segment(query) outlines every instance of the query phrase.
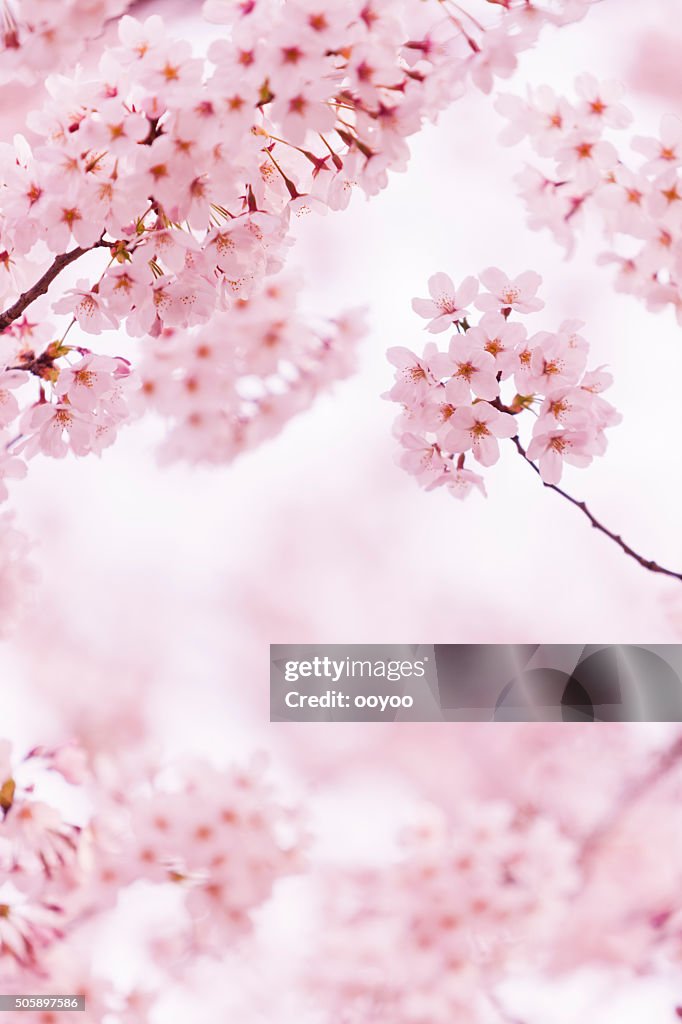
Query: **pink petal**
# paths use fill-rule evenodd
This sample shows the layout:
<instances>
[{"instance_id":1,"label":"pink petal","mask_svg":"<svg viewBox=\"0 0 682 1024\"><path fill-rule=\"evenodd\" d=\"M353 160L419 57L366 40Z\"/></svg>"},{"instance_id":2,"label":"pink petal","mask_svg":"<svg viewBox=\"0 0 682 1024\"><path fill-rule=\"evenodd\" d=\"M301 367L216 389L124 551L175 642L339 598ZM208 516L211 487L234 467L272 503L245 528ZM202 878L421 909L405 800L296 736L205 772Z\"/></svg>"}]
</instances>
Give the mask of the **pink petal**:
<instances>
[{"instance_id":1,"label":"pink petal","mask_svg":"<svg viewBox=\"0 0 682 1024\"><path fill-rule=\"evenodd\" d=\"M408 365L412 365L417 361L415 355L411 351L404 347L397 346L387 350L386 355L387 359L393 365L401 369Z\"/></svg>"},{"instance_id":2,"label":"pink petal","mask_svg":"<svg viewBox=\"0 0 682 1024\"><path fill-rule=\"evenodd\" d=\"M450 277L444 273L440 272L431 276L428 281L429 292L435 301L442 298L453 299L455 295L455 288L454 283Z\"/></svg>"},{"instance_id":3,"label":"pink petal","mask_svg":"<svg viewBox=\"0 0 682 1024\"><path fill-rule=\"evenodd\" d=\"M473 426L475 419L481 417L475 416L473 408L469 406L457 408L449 420L451 427L460 430L468 431Z\"/></svg>"},{"instance_id":4,"label":"pink petal","mask_svg":"<svg viewBox=\"0 0 682 1024\"><path fill-rule=\"evenodd\" d=\"M494 373L484 372L478 372L473 375L472 385L472 389L478 397L488 400L494 400L499 394L499 384Z\"/></svg>"},{"instance_id":5,"label":"pink petal","mask_svg":"<svg viewBox=\"0 0 682 1024\"><path fill-rule=\"evenodd\" d=\"M515 286L525 293L527 292L534 294L538 290L542 283L542 277L534 271L529 270L519 275L514 282Z\"/></svg>"},{"instance_id":6,"label":"pink petal","mask_svg":"<svg viewBox=\"0 0 682 1024\"><path fill-rule=\"evenodd\" d=\"M477 295L479 290L479 284L477 279L472 276L468 276L462 283L457 291L457 304L458 308L464 308L470 304Z\"/></svg>"},{"instance_id":7,"label":"pink petal","mask_svg":"<svg viewBox=\"0 0 682 1024\"><path fill-rule=\"evenodd\" d=\"M561 458L555 450L550 448L541 456L539 464L540 472L544 483L557 485L562 477L563 463Z\"/></svg>"},{"instance_id":8,"label":"pink petal","mask_svg":"<svg viewBox=\"0 0 682 1024\"><path fill-rule=\"evenodd\" d=\"M432 300L420 298L413 298L411 304L413 311L418 315L425 318L431 318L440 315L441 311L440 307L434 302Z\"/></svg>"},{"instance_id":9,"label":"pink petal","mask_svg":"<svg viewBox=\"0 0 682 1024\"><path fill-rule=\"evenodd\" d=\"M499 447L496 438L489 436L485 436L479 440L477 444L473 446L474 456L483 466L491 466L497 462L500 456Z\"/></svg>"},{"instance_id":10,"label":"pink petal","mask_svg":"<svg viewBox=\"0 0 682 1024\"><path fill-rule=\"evenodd\" d=\"M445 439L445 443L450 452L462 452L466 451L470 448L472 443L471 436L468 430L453 428L448 433ZM450 423L453 422L451 417Z\"/></svg>"},{"instance_id":11,"label":"pink petal","mask_svg":"<svg viewBox=\"0 0 682 1024\"><path fill-rule=\"evenodd\" d=\"M489 428L496 438L509 438L515 436L518 432L518 425L515 417L507 413L499 413L496 419L489 424Z\"/></svg>"},{"instance_id":12,"label":"pink petal","mask_svg":"<svg viewBox=\"0 0 682 1024\"><path fill-rule=\"evenodd\" d=\"M479 276L482 283L491 293L496 294L502 291L509 283L509 279L499 268L491 267L483 271Z\"/></svg>"}]
</instances>

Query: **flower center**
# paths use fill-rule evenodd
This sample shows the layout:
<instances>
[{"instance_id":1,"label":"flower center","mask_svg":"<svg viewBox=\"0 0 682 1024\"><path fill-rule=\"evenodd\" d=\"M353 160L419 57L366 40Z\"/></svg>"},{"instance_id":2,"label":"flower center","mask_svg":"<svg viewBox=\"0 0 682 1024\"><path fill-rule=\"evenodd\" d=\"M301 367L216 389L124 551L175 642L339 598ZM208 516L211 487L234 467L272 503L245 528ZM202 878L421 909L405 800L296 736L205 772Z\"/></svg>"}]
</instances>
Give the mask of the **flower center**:
<instances>
[{"instance_id":1,"label":"flower center","mask_svg":"<svg viewBox=\"0 0 682 1024\"><path fill-rule=\"evenodd\" d=\"M86 369L80 369L74 375L74 381L80 386L92 388L94 381L94 374L90 371Z\"/></svg>"},{"instance_id":2,"label":"flower center","mask_svg":"<svg viewBox=\"0 0 682 1024\"><path fill-rule=\"evenodd\" d=\"M415 383L426 379L426 374L424 369L420 366L415 366L407 369L407 376Z\"/></svg>"},{"instance_id":3,"label":"flower center","mask_svg":"<svg viewBox=\"0 0 682 1024\"><path fill-rule=\"evenodd\" d=\"M568 403L564 398L550 401L549 411L556 419L560 419L564 413L568 411L569 407Z\"/></svg>"},{"instance_id":4,"label":"flower center","mask_svg":"<svg viewBox=\"0 0 682 1024\"><path fill-rule=\"evenodd\" d=\"M456 375L468 381L476 371L475 366L469 361L467 362L458 364L458 369Z\"/></svg>"}]
</instances>

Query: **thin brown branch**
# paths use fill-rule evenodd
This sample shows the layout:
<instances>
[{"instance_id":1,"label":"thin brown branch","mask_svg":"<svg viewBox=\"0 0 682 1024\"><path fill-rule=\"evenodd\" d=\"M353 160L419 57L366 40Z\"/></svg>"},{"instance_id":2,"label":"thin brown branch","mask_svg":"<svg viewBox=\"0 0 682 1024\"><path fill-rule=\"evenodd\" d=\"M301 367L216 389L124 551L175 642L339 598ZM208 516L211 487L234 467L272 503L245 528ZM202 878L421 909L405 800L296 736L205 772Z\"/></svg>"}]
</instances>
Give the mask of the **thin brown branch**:
<instances>
[{"instance_id":1,"label":"thin brown branch","mask_svg":"<svg viewBox=\"0 0 682 1024\"><path fill-rule=\"evenodd\" d=\"M4 312L0 314L0 334L15 321L20 318L27 308L40 296L46 293L50 285L60 273L64 269L87 252L99 246L109 246L109 244L101 240L88 249L79 247L66 253L56 256L53 263L37 282L20 296L16 302Z\"/></svg>"},{"instance_id":2,"label":"thin brown branch","mask_svg":"<svg viewBox=\"0 0 682 1024\"><path fill-rule=\"evenodd\" d=\"M682 761L682 735L677 735L671 743L657 755L652 765L639 777L629 781L614 808L607 817L590 832L582 844L579 856L579 861L584 870L588 869L599 848L617 828L633 807L653 788L669 775Z\"/></svg>"},{"instance_id":3,"label":"thin brown branch","mask_svg":"<svg viewBox=\"0 0 682 1024\"><path fill-rule=\"evenodd\" d=\"M611 531L598 520L590 510L584 501L579 500L570 495L561 488L554 484L549 484L543 481L543 485L561 496L580 510L590 522L593 527L617 544L624 553L635 560L641 566L651 572L665 575L678 580L682 582L682 573L663 567L656 562L648 559L639 554L624 541L621 536ZM539 468L527 455L518 435L511 438L519 453L538 475L541 476Z\"/></svg>"}]
</instances>

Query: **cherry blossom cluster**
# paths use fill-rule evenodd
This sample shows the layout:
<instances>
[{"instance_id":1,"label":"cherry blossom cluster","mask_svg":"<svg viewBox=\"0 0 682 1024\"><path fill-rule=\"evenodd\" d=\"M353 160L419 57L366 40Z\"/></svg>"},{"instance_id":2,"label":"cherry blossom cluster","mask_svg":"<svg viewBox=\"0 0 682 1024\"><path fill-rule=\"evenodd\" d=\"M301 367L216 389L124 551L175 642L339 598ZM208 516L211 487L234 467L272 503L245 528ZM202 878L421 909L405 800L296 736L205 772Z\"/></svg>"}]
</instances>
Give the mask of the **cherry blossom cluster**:
<instances>
[{"instance_id":1,"label":"cherry blossom cluster","mask_svg":"<svg viewBox=\"0 0 682 1024\"><path fill-rule=\"evenodd\" d=\"M490 991L503 973L541 961L579 882L575 846L548 819L520 814L512 803L485 802L474 807L462 804L452 822L435 809L405 837L403 859L385 870L350 873L343 884L330 885L325 910L327 938L311 985L323 995L328 1020L360 1024L384 1018L394 1021L444 1024L460 1017L476 1021L484 1019Z\"/></svg>"},{"instance_id":2,"label":"cherry blossom cluster","mask_svg":"<svg viewBox=\"0 0 682 1024\"><path fill-rule=\"evenodd\" d=\"M526 168L517 178L533 229L548 228L562 245L571 250L581 225L598 219L609 244L618 246L600 255L600 263L617 265L616 289L640 298L652 312L671 307L682 324L682 121L671 114L662 118L658 136L624 135L634 118L622 101L622 89L617 83L599 81L589 73L577 77L572 101L545 86L529 90L525 98L505 94L497 102L497 109L510 121L501 138L510 145L527 138L544 164Z\"/></svg>"},{"instance_id":3,"label":"cherry blossom cluster","mask_svg":"<svg viewBox=\"0 0 682 1024\"><path fill-rule=\"evenodd\" d=\"M388 169L403 170L408 154L406 139L462 92L468 81L489 92L494 78L511 74L520 51L533 45L542 26L576 20L588 10L589 0L481 2L481 17L448 0L419 4L357 1L334 8L308 0L251 0L247 3L207 3L206 14L213 22L225 22L203 57L187 41L172 38L158 15L141 22L126 15L119 20L119 44L104 50L96 71L48 77L46 104L29 116L27 133L0 147L0 305L0 335L10 343L0 381L3 426L0 482L25 473L25 459L40 451L52 456L100 452L129 413L136 357L115 358L103 339L96 351L90 339L122 327L141 343L146 379L134 409L160 411L173 420L166 453L222 462L269 436L335 378L347 374L361 325L350 313L319 329L304 325L288 297L275 309L266 281L285 264L295 215L345 207L355 185L371 196L386 185ZM9 50L51 33L38 26L49 5L26 0L19 13L7 13ZM54 301L54 281L77 259L86 273ZM99 25L124 5L86 5ZM53 315L66 317L66 332L46 327Z\"/></svg>"},{"instance_id":4,"label":"cherry blossom cluster","mask_svg":"<svg viewBox=\"0 0 682 1024\"><path fill-rule=\"evenodd\" d=\"M494 267L466 279L457 288L445 273L434 274L429 281L430 299L414 298L413 310L430 321L426 329L436 334L455 327L446 352L430 341L420 356L401 346L388 350L388 358L396 368L395 383L385 397L403 406L394 431L403 449L399 463L428 490L445 485L455 497L464 498L476 487L485 495L484 478L465 463L468 457L486 469L500 458L499 439L512 438L529 461L536 461L544 483L556 485L561 479L564 463L584 467L606 450L605 429L620 422L620 416L601 394L613 381L603 367L588 371L589 344L580 333L582 321L564 321L555 332L540 331L532 334L512 314L529 315L544 307L537 294L542 278L531 270L511 279ZM524 413L535 413L531 439L526 452L518 439ZM474 325L471 312L474 307L483 314Z\"/></svg>"},{"instance_id":5,"label":"cherry blossom cluster","mask_svg":"<svg viewBox=\"0 0 682 1024\"><path fill-rule=\"evenodd\" d=\"M179 894L173 934L166 936L166 954L171 948L179 964L190 954L223 955L226 948L251 928L251 913L269 898L275 879L299 869L302 834L296 813L279 804L256 761L244 769L218 770L204 762L175 763L171 769L131 773L129 766L116 771L112 761L94 768L83 749L74 744L31 750L22 761L13 756L8 741L0 746L0 976L4 989L37 992L63 991L63 984L74 975L78 944L101 917L111 911L126 888L145 883ZM116 1014L111 1020L135 1020L124 1013L137 998L103 982L75 977L73 983L87 991L89 1019L100 1021L95 1009ZM61 801L69 811L39 797L47 774L58 774L80 797L79 813L74 815L74 797ZM172 977L173 961L165 964Z\"/></svg>"},{"instance_id":6,"label":"cherry blossom cluster","mask_svg":"<svg viewBox=\"0 0 682 1024\"><path fill-rule=\"evenodd\" d=\"M651 747L643 734L604 724L598 739L590 737L590 726L518 724L504 730L499 753L490 742L490 727L467 724L442 736L443 750L452 753L462 741L464 752L454 760L459 773L442 776L442 761L432 755L440 733L421 731L409 741L407 778L414 783L414 765L419 764L421 787L430 778L440 791L440 806L429 809L405 836L397 863L320 874L323 946L316 949L315 972L307 980L329 1019L356 1024L381 1018L422 1024L454 1020L515 1022L528 1019L523 1011L511 1010L505 984L520 978L535 989L587 968L622 984L627 977L655 976L676 978L682 931L679 904L681 830L678 818L665 811L679 796L682 738L677 727L660 748ZM590 774L591 786L576 785L575 772ZM509 772L510 762L522 770Z\"/></svg>"},{"instance_id":7,"label":"cherry blossom cluster","mask_svg":"<svg viewBox=\"0 0 682 1024\"><path fill-rule=\"evenodd\" d=\"M123 13L130 4L130 0L60 0L59 4L51 0L3 0L0 4L0 86L11 84L31 85L57 66L63 67L80 56L87 45L100 34L107 21Z\"/></svg>"},{"instance_id":8,"label":"cherry blossom cluster","mask_svg":"<svg viewBox=\"0 0 682 1024\"><path fill-rule=\"evenodd\" d=\"M14 323L2 337L2 350L8 365L0 374L0 485L0 503L8 498L7 481L25 476L28 461L39 452L59 459L71 451L76 455L99 454L114 441L119 426L132 415L130 400L134 401L138 389L128 361L122 358L95 354L89 349L68 344L64 340L48 341L52 326L32 324L25 319Z\"/></svg>"},{"instance_id":9,"label":"cherry blossom cluster","mask_svg":"<svg viewBox=\"0 0 682 1024\"><path fill-rule=\"evenodd\" d=\"M163 459L213 463L225 462L277 433L292 416L310 407L318 393L354 371L355 344L364 333L362 312L349 312L317 328L297 310L298 282L286 276L270 277L251 297L237 300L227 310L216 314L209 325L188 331L165 328L155 345L144 352L139 369L142 393L148 405L166 419L168 427L161 449Z\"/></svg>"}]
</instances>

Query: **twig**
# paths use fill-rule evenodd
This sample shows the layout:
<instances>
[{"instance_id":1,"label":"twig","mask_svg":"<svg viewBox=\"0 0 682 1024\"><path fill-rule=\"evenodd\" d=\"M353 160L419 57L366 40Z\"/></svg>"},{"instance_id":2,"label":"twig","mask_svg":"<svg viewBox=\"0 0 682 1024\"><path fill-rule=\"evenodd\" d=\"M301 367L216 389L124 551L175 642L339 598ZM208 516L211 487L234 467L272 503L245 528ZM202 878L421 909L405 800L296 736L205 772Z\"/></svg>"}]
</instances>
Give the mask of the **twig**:
<instances>
[{"instance_id":1,"label":"twig","mask_svg":"<svg viewBox=\"0 0 682 1024\"><path fill-rule=\"evenodd\" d=\"M487 994L489 1002L499 1016L500 1020L507 1024L523 1024L525 1023L510 1013L504 1005L494 990L488 990Z\"/></svg>"},{"instance_id":2,"label":"twig","mask_svg":"<svg viewBox=\"0 0 682 1024\"><path fill-rule=\"evenodd\" d=\"M650 560L640 555L623 540L621 536L616 534L603 525L593 514L585 503L573 497L555 484L549 484L543 481L544 486L560 495L580 510L588 519L593 527L609 538L620 547L623 552L649 571L669 576L682 582L682 573L660 566L657 562ZM515 445L519 453L538 475L541 476L538 466L529 458L517 434L510 439Z\"/></svg>"},{"instance_id":3,"label":"twig","mask_svg":"<svg viewBox=\"0 0 682 1024\"><path fill-rule=\"evenodd\" d=\"M629 782L612 812L589 833L582 845L579 856L579 863L584 870L588 869L601 844L609 837L629 812L652 788L669 775L674 768L682 762L682 735L678 735L666 749L660 752L653 765L641 776Z\"/></svg>"},{"instance_id":4,"label":"twig","mask_svg":"<svg viewBox=\"0 0 682 1024\"><path fill-rule=\"evenodd\" d=\"M100 246L109 247L109 243L100 240L93 246L89 248L83 248L79 247L66 253L56 256L53 263L37 282L29 289L21 295L17 301L4 312L0 314L0 334L24 313L27 308L40 296L46 293L50 285L60 273L64 269L87 252Z\"/></svg>"}]
</instances>

